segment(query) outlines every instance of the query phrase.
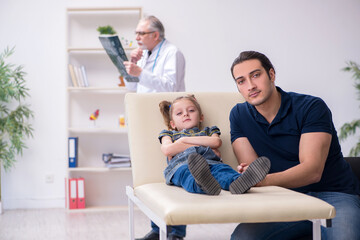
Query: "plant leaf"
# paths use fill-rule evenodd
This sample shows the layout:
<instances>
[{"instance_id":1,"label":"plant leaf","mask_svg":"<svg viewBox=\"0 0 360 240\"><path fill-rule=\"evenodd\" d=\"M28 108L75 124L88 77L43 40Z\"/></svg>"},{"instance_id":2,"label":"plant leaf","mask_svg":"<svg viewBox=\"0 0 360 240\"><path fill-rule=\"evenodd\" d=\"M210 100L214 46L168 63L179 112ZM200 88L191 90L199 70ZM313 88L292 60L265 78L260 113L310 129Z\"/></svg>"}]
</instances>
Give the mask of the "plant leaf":
<instances>
[{"instance_id":1,"label":"plant leaf","mask_svg":"<svg viewBox=\"0 0 360 240\"><path fill-rule=\"evenodd\" d=\"M357 92L357 99L360 100L360 66L356 63L352 61L348 61L350 62L346 62L347 66L342 69L344 71L353 73L352 77L354 80L354 87L356 88ZM355 134L357 129L360 128L360 119L356 120L353 120L353 121L349 123L345 123L340 129L339 138L341 140L345 140L348 136L353 135ZM357 143L355 145L350 151L350 156L360 156L360 138Z\"/></svg>"},{"instance_id":2,"label":"plant leaf","mask_svg":"<svg viewBox=\"0 0 360 240\"><path fill-rule=\"evenodd\" d=\"M30 96L28 92L29 90L25 85L26 82L24 78L26 74L23 70L23 66L18 66L7 62L7 58L14 53L14 47L12 48L7 47L0 55L0 138L0 162L6 171L13 167L16 161L16 156L23 154L23 149L27 148L24 140L29 137L33 137L33 129L29 121L35 116L28 105L22 103L21 101L25 101L26 97Z\"/></svg>"}]
</instances>

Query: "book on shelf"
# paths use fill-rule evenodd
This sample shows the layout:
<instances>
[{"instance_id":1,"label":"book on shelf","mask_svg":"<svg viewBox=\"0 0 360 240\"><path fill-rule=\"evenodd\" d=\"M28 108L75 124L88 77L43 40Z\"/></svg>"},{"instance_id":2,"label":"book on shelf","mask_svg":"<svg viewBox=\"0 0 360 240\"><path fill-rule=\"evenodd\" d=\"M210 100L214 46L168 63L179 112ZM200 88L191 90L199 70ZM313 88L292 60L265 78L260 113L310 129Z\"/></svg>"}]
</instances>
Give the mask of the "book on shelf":
<instances>
[{"instance_id":1,"label":"book on shelf","mask_svg":"<svg viewBox=\"0 0 360 240\"><path fill-rule=\"evenodd\" d=\"M65 179L65 184L66 182L65 189L65 194L69 204L69 209L78 209L85 208L85 182L84 178L79 177L81 178L73 178Z\"/></svg>"},{"instance_id":2,"label":"book on shelf","mask_svg":"<svg viewBox=\"0 0 360 240\"><path fill-rule=\"evenodd\" d=\"M68 65L69 68L70 76L73 87L78 87L77 78L76 78L74 66L71 64Z\"/></svg>"},{"instance_id":3,"label":"book on shelf","mask_svg":"<svg viewBox=\"0 0 360 240\"><path fill-rule=\"evenodd\" d=\"M123 167L130 167L131 165L131 160L129 155L123 154L105 153L103 155L103 159L102 159L104 162L106 167L110 168Z\"/></svg>"},{"instance_id":4,"label":"book on shelf","mask_svg":"<svg viewBox=\"0 0 360 240\"><path fill-rule=\"evenodd\" d=\"M77 178L77 207L78 209L85 208L85 182L84 178L80 177L81 178Z\"/></svg>"},{"instance_id":5,"label":"book on shelf","mask_svg":"<svg viewBox=\"0 0 360 240\"><path fill-rule=\"evenodd\" d=\"M69 168L76 168L78 165L78 137L69 137L68 140L68 162Z\"/></svg>"},{"instance_id":6,"label":"book on shelf","mask_svg":"<svg viewBox=\"0 0 360 240\"><path fill-rule=\"evenodd\" d=\"M130 155L124 154L107 153L104 153L102 156L102 160L106 163L111 161L114 162L125 162L130 161Z\"/></svg>"},{"instance_id":7,"label":"book on shelf","mask_svg":"<svg viewBox=\"0 0 360 240\"><path fill-rule=\"evenodd\" d=\"M99 36L99 39L103 47L113 63L117 68L120 74L124 77L126 81L131 82L139 82L139 81L138 77L132 76L128 74L125 67L123 63L124 61L128 61L128 59L123 48L119 39L118 36L108 35L110 36Z\"/></svg>"},{"instance_id":8,"label":"book on shelf","mask_svg":"<svg viewBox=\"0 0 360 240\"><path fill-rule=\"evenodd\" d=\"M78 66L74 66L75 72L76 77L77 81L79 87L84 87L84 85L80 69Z\"/></svg>"},{"instance_id":9,"label":"book on shelf","mask_svg":"<svg viewBox=\"0 0 360 240\"><path fill-rule=\"evenodd\" d=\"M72 83L73 87L87 87L89 86L88 82L87 77L85 66L77 66L70 64L69 65L69 69Z\"/></svg>"},{"instance_id":10,"label":"book on shelf","mask_svg":"<svg viewBox=\"0 0 360 240\"><path fill-rule=\"evenodd\" d=\"M76 179L72 178L70 178L68 184L68 193L67 195L69 199L69 209L76 209L77 207L77 184Z\"/></svg>"},{"instance_id":11,"label":"book on shelf","mask_svg":"<svg viewBox=\"0 0 360 240\"><path fill-rule=\"evenodd\" d=\"M80 66L81 74L82 75L85 87L88 87L89 85L87 77L87 75L86 71L85 66L81 65L83 66Z\"/></svg>"},{"instance_id":12,"label":"book on shelf","mask_svg":"<svg viewBox=\"0 0 360 240\"><path fill-rule=\"evenodd\" d=\"M115 163L111 162L106 163L105 166L108 168L120 168L131 167L131 162L129 161L127 162L120 162L116 163L115 161Z\"/></svg>"}]
</instances>

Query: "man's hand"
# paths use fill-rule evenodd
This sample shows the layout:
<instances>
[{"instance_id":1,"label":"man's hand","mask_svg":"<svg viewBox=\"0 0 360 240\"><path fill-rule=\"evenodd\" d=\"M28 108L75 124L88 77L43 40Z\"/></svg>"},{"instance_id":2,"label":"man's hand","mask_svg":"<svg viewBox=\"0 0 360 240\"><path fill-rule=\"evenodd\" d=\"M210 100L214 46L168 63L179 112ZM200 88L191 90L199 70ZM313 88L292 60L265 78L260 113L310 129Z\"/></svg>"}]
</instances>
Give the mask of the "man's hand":
<instances>
[{"instance_id":1,"label":"man's hand","mask_svg":"<svg viewBox=\"0 0 360 240\"><path fill-rule=\"evenodd\" d=\"M122 62L124 63L127 73L133 76L137 76L136 77L140 76L141 72L142 72L142 68L141 68L134 63L132 62L126 61Z\"/></svg>"},{"instance_id":2,"label":"man's hand","mask_svg":"<svg viewBox=\"0 0 360 240\"><path fill-rule=\"evenodd\" d=\"M248 165L249 164L243 163L241 163L241 164L237 166L237 169L239 173L242 173L247 169Z\"/></svg>"},{"instance_id":3,"label":"man's hand","mask_svg":"<svg viewBox=\"0 0 360 240\"><path fill-rule=\"evenodd\" d=\"M136 64L141 58L143 54L143 50L140 48L136 48L138 49L133 50L130 55L130 60L131 62Z\"/></svg>"}]
</instances>

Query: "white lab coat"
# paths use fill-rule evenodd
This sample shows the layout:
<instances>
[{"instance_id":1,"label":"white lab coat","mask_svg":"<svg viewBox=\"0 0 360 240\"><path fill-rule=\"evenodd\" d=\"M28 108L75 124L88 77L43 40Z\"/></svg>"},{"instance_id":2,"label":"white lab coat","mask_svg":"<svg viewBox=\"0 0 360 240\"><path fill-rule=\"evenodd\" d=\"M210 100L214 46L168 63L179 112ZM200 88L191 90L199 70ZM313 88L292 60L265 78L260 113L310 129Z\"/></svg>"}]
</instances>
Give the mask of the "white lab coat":
<instances>
[{"instance_id":1,"label":"white lab coat","mask_svg":"<svg viewBox=\"0 0 360 240\"><path fill-rule=\"evenodd\" d=\"M132 83L125 81L126 87L131 91L135 91L139 93L160 92L176 92L185 91L185 84L184 80L185 72L185 59L182 53L172 44L165 39L161 46L161 42L152 50L152 54L148 57L148 51L144 51L142 57L137 64L143 69L139 77L139 83Z\"/></svg>"}]
</instances>

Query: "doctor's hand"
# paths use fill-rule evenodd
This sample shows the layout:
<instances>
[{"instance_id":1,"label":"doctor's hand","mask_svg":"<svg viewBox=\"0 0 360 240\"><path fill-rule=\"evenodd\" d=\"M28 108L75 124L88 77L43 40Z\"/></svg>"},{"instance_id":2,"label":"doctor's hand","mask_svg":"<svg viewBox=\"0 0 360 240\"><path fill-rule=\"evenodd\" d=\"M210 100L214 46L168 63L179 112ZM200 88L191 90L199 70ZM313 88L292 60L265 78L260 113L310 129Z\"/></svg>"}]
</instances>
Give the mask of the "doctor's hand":
<instances>
[{"instance_id":1,"label":"doctor's hand","mask_svg":"<svg viewBox=\"0 0 360 240\"><path fill-rule=\"evenodd\" d=\"M138 49L135 49L131 52L130 57L130 61L134 63L137 63L141 58L143 54L143 50L140 48L136 48Z\"/></svg>"},{"instance_id":2,"label":"doctor's hand","mask_svg":"<svg viewBox=\"0 0 360 240\"><path fill-rule=\"evenodd\" d=\"M132 62L126 61L122 62L124 63L127 73L131 75L136 77L140 76L141 72L142 72L142 68L141 68L134 63Z\"/></svg>"}]
</instances>

